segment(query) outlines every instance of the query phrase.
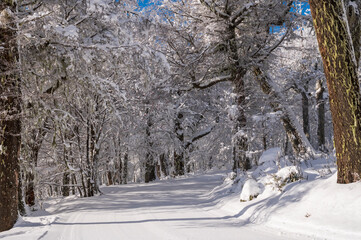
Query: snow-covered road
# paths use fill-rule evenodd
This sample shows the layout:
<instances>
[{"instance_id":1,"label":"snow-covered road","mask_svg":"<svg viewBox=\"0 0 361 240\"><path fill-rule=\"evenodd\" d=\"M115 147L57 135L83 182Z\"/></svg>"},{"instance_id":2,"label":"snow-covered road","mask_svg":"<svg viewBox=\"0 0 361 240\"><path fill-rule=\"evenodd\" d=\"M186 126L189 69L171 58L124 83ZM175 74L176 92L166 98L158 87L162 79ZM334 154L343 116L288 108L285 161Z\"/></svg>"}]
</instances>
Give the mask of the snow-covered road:
<instances>
[{"instance_id":1,"label":"snow-covered road","mask_svg":"<svg viewBox=\"0 0 361 240\"><path fill-rule=\"evenodd\" d=\"M294 236L286 235L260 225L255 225L239 220L236 215L230 215L214 206L218 200L209 198L209 192L216 186L222 183L223 174L215 173L206 175L154 182L149 184L133 184L101 188L105 195L90 198L76 199L67 199L47 207L49 215L38 217L38 221L28 222L32 218L27 218L25 222L21 222L12 230L0 234L0 238L9 239L34 239L53 240L57 239L70 240L91 240L96 239L107 240L111 239L132 240L152 239L156 240L171 239L203 239L207 240L216 239L240 239L244 240L251 239L298 239Z\"/></svg>"}]
</instances>

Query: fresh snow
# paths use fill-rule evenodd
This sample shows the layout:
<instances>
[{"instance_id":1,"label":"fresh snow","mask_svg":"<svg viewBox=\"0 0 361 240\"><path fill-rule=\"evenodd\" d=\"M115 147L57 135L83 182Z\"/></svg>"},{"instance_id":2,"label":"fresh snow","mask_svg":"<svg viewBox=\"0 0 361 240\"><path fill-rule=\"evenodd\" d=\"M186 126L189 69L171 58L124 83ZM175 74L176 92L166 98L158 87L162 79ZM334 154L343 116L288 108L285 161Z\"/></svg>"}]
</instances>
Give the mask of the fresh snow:
<instances>
[{"instance_id":1,"label":"fresh snow","mask_svg":"<svg viewBox=\"0 0 361 240\"><path fill-rule=\"evenodd\" d=\"M263 152L259 160L259 163L260 165L267 162L276 160L281 154L281 149L279 148L272 148Z\"/></svg>"},{"instance_id":2,"label":"fresh snow","mask_svg":"<svg viewBox=\"0 0 361 240\"><path fill-rule=\"evenodd\" d=\"M278 149L273 149L265 152L261 158L263 162L259 167L237 176L233 173L219 172L211 172L174 179L160 180L147 184L136 184L102 187L103 195L90 198L78 198L72 197L52 199L44 203L45 210L33 212L27 217L21 218L13 229L0 233L0 239L84 239L88 240L99 239L154 239L158 240L167 239L245 239L361 239L361 229L358 225L361 221L361 182L344 185L336 184L335 162L330 159L321 159L310 161L297 167L287 166L287 161L279 158ZM240 192L255 195L255 188L259 195L250 201L241 202L239 198ZM287 180L292 172L301 178L291 183ZM275 164L279 161L280 165Z\"/></svg>"},{"instance_id":3,"label":"fresh snow","mask_svg":"<svg viewBox=\"0 0 361 240\"><path fill-rule=\"evenodd\" d=\"M248 179L244 184L242 191L240 195L240 201L244 202L247 201L252 200L252 198L256 197L261 193L261 189L258 184L254 179Z\"/></svg>"}]
</instances>

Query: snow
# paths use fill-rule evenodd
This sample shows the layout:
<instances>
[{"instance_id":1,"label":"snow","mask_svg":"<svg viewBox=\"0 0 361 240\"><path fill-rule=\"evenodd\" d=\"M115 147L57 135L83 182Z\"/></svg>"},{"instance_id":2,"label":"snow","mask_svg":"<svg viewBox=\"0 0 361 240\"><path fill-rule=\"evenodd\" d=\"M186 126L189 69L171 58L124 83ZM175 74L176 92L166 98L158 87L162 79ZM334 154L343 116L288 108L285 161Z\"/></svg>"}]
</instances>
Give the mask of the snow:
<instances>
[{"instance_id":1,"label":"snow","mask_svg":"<svg viewBox=\"0 0 361 240\"><path fill-rule=\"evenodd\" d=\"M285 181L292 175L295 174L295 175L299 175L300 173L297 168L296 166L288 166L290 167L286 167L279 170L276 174L276 175L280 180Z\"/></svg>"},{"instance_id":2,"label":"snow","mask_svg":"<svg viewBox=\"0 0 361 240\"><path fill-rule=\"evenodd\" d=\"M55 31L64 36L73 39L77 39L78 37L78 29L77 27L73 25L68 25L70 26L57 26L53 29L55 29Z\"/></svg>"},{"instance_id":3,"label":"snow","mask_svg":"<svg viewBox=\"0 0 361 240\"><path fill-rule=\"evenodd\" d=\"M281 149L279 148L272 148L263 152L259 160L259 164L260 164L275 160L276 159L280 156L281 152Z\"/></svg>"},{"instance_id":4,"label":"snow","mask_svg":"<svg viewBox=\"0 0 361 240\"><path fill-rule=\"evenodd\" d=\"M261 189L258 184L254 179L248 179L245 183L243 187L242 191L240 195L240 200L241 202L250 201L254 198L255 198L261 193Z\"/></svg>"},{"instance_id":5,"label":"snow","mask_svg":"<svg viewBox=\"0 0 361 240\"><path fill-rule=\"evenodd\" d=\"M280 170L276 164L279 150L275 148L267 151L261 156L263 164L257 168L236 176L235 174L217 171L204 174L158 181L148 184L132 184L117 186L102 187L103 195L87 198L72 197L51 199L44 203L45 210L34 212L29 216L21 218L13 229L0 233L0 239L89 239L158 239L271 239L361 239L361 231L359 227L361 207L359 200L361 196L361 182L344 185L336 184L336 173L335 164L332 159L319 159L311 161L309 166L286 166L287 160L280 159ZM245 196L260 194L251 201L240 202L239 193ZM291 182L289 178L291 173L301 176ZM276 181L288 181L284 184L276 186ZM255 171L263 173L253 177ZM267 164L270 171L264 171Z\"/></svg>"},{"instance_id":6,"label":"snow","mask_svg":"<svg viewBox=\"0 0 361 240\"><path fill-rule=\"evenodd\" d=\"M106 9L112 1L108 0L90 0L88 4L88 10L91 12L101 12L105 10L103 9Z\"/></svg>"}]
</instances>

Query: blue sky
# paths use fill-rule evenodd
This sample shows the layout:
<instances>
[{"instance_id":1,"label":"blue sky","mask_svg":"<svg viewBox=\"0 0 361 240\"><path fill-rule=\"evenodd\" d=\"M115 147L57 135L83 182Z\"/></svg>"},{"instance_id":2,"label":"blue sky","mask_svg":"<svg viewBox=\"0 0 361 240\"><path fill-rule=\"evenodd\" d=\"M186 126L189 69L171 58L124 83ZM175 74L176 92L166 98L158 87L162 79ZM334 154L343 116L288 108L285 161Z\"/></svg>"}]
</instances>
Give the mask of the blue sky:
<instances>
[{"instance_id":1,"label":"blue sky","mask_svg":"<svg viewBox=\"0 0 361 240\"><path fill-rule=\"evenodd\" d=\"M138 3L141 8L143 8L151 4L150 1L151 0L138 0Z\"/></svg>"}]
</instances>

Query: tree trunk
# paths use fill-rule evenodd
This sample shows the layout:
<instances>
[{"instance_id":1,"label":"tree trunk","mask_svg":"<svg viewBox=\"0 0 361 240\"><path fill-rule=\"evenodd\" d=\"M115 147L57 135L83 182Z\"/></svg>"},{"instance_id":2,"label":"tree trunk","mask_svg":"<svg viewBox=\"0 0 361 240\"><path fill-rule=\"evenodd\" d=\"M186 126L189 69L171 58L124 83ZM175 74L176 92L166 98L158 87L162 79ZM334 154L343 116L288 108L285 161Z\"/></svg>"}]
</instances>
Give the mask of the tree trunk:
<instances>
[{"instance_id":1,"label":"tree trunk","mask_svg":"<svg viewBox=\"0 0 361 240\"><path fill-rule=\"evenodd\" d=\"M160 166L160 170L163 175L164 176L168 176L168 160L165 153L162 153L159 157Z\"/></svg>"},{"instance_id":2,"label":"tree trunk","mask_svg":"<svg viewBox=\"0 0 361 240\"><path fill-rule=\"evenodd\" d=\"M26 211L25 207L24 198L23 200L24 195L22 183L23 178L24 179L23 175L23 171L20 171L19 178L18 196L18 209L19 213L21 216L25 216L26 215Z\"/></svg>"},{"instance_id":3,"label":"tree trunk","mask_svg":"<svg viewBox=\"0 0 361 240\"><path fill-rule=\"evenodd\" d=\"M180 145L180 149L175 149L174 152L174 174L175 176L184 175L185 171L184 170L184 147L183 149L184 141L184 131L182 127L183 115L182 113L177 113L177 115L175 119L175 126L174 130L176 137L178 140Z\"/></svg>"},{"instance_id":4,"label":"tree trunk","mask_svg":"<svg viewBox=\"0 0 361 240\"><path fill-rule=\"evenodd\" d=\"M333 122L334 134L334 140L336 151L338 170L337 183L350 183L360 180L361 170L361 113L360 90L357 74L357 62L347 19L343 0L310 0L309 2L320 50L324 65L324 70L327 81L330 100L330 105Z\"/></svg>"},{"instance_id":5,"label":"tree trunk","mask_svg":"<svg viewBox=\"0 0 361 240\"><path fill-rule=\"evenodd\" d=\"M118 183L121 184L123 183L123 174L124 176L123 169L123 165L121 157L121 153L119 151L118 156L118 160L119 164L118 167L119 165L118 174Z\"/></svg>"},{"instance_id":6,"label":"tree trunk","mask_svg":"<svg viewBox=\"0 0 361 240\"><path fill-rule=\"evenodd\" d=\"M111 170L108 170L107 173L107 186L112 185L113 185L113 179Z\"/></svg>"},{"instance_id":7,"label":"tree trunk","mask_svg":"<svg viewBox=\"0 0 361 240\"><path fill-rule=\"evenodd\" d=\"M233 119L234 124L233 129L233 137L232 141L233 147L232 146L233 152L233 172L237 172L238 167L243 170L247 170L251 168L251 162L247 156L248 146L248 139L247 134L245 128L247 123L246 119L245 110L245 92L244 88L245 88L243 80L240 77L237 82L235 82L236 107L237 109L235 119Z\"/></svg>"},{"instance_id":8,"label":"tree trunk","mask_svg":"<svg viewBox=\"0 0 361 240\"><path fill-rule=\"evenodd\" d=\"M274 82L265 74L262 71L259 67L254 67L253 71L256 77L257 82L259 83L262 90L265 94L269 96L269 101L270 105L275 112L280 111L282 112L281 120L287 135L291 143L293 151L296 156L301 156L314 157L315 152L308 140L294 113L290 107L283 105L286 101L282 93L278 88Z\"/></svg>"},{"instance_id":9,"label":"tree trunk","mask_svg":"<svg viewBox=\"0 0 361 240\"><path fill-rule=\"evenodd\" d=\"M247 156L247 151L249 151L248 140L246 129L245 130L247 122L245 110L246 104L246 95L244 79L243 78L246 73L240 66L240 62L238 50L235 26L229 24L227 31L226 38L229 48L229 55L231 63L230 66L232 73L232 81L234 89L236 110L236 115L233 120L233 137L232 141L233 159L233 171L236 172L239 167L243 170L247 170L251 168L251 164L250 160Z\"/></svg>"},{"instance_id":10,"label":"tree trunk","mask_svg":"<svg viewBox=\"0 0 361 240\"><path fill-rule=\"evenodd\" d=\"M62 195L63 196L69 196L70 192L70 186L69 188L70 180L70 176L69 172L64 172L63 177Z\"/></svg>"},{"instance_id":11,"label":"tree trunk","mask_svg":"<svg viewBox=\"0 0 361 240\"><path fill-rule=\"evenodd\" d=\"M318 80L316 86L316 100L318 116L317 136L318 144L318 150L323 151L325 151L325 105L325 101L323 97L323 92L324 94L325 89L323 86L323 82L322 80Z\"/></svg>"},{"instance_id":12,"label":"tree trunk","mask_svg":"<svg viewBox=\"0 0 361 240\"><path fill-rule=\"evenodd\" d=\"M76 184L77 186L76 176L73 172L71 175L72 190L72 195L75 195L76 193ZM81 193L80 191L80 195L82 195Z\"/></svg>"},{"instance_id":13,"label":"tree trunk","mask_svg":"<svg viewBox=\"0 0 361 240\"><path fill-rule=\"evenodd\" d=\"M126 150L124 155L123 168L123 184L127 184L128 174L128 151Z\"/></svg>"},{"instance_id":14,"label":"tree trunk","mask_svg":"<svg viewBox=\"0 0 361 240\"><path fill-rule=\"evenodd\" d=\"M153 142L152 144L151 134L150 130L153 124L152 121L150 114L149 108L146 109L147 118L146 135L147 143L148 147L146 155L145 170L145 183L147 183L156 179L155 163L154 158L152 152Z\"/></svg>"},{"instance_id":15,"label":"tree trunk","mask_svg":"<svg viewBox=\"0 0 361 240\"><path fill-rule=\"evenodd\" d=\"M309 86L305 85L304 88L306 90L301 92L302 100L302 112L303 126L303 130L308 140L310 140L310 132L309 115L309 100L307 95L308 87Z\"/></svg>"},{"instance_id":16,"label":"tree trunk","mask_svg":"<svg viewBox=\"0 0 361 240\"><path fill-rule=\"evenodd\" d=\"M0 221L0 232L12 228L18 217L18 194L19 172L19 158L21 138L21 118L20 120L21 106L20 79L17 64L17 58L18 54L16 37L17 35L14 13L16 9L14 1L1 1L0 6L0 45L3 49L0 49L0 137Z\"/></svg>"}]
</instances>

